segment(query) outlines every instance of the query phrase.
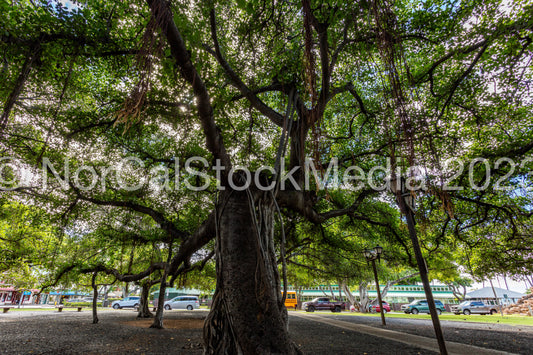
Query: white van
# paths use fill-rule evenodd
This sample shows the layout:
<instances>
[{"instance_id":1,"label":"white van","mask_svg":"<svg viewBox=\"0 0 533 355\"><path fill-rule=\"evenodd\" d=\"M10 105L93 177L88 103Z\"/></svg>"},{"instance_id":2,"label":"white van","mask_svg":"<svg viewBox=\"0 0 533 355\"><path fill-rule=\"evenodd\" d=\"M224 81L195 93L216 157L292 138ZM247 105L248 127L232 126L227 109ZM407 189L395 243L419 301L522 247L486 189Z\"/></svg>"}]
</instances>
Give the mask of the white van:
<instances>
[{"instance_id":1,"label":"white van","mask_svg":"<svg viewBox=\"0 0 533 355\"><path fill-rule=\"evenodd\" d=\"M131 296L125 298L121 300L114 301L111 305L114 309L119 309L129 307L133 307L135 308L139 306L140 302L140 297L138 296Z\"/></svg>"},{"instance_id":2,"label":"white van","mask_svg":"<svg viewBox=\"0 0 533 355\"><path fill-rule=\"evenodd\" d=\"M164 310L179 309L186 309L188 310L199 309L199 300L197 296L179 296L165 302L164 305Z\"/></svg>"}]
</instances>

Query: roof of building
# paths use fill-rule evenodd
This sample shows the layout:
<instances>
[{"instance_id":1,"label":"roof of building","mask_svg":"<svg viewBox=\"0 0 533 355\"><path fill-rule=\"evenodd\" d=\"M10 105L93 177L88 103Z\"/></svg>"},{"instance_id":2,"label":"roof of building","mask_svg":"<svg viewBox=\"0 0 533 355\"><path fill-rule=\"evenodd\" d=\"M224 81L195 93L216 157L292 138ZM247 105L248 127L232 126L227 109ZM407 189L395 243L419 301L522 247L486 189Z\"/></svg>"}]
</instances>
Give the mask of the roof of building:
<instances>
[{"instance_id":1,"label":"roof of building","mask_svg":"<svg viewBox=\"0 0 533 355\"><path fill-rule=\"evenodd\" d=\"M196 289L182 288L179 289L175 288L166 288L165 293L168 294L173 294L177 293L179 295L198 295L202 294L202 291ZM152 295L156 294L158 295L159 294L159 290L157 290L151 293Z\"/></svg>"},{"instance_id":2,"label":"roof of building","mask_svg":"<svg viewBox=\"0 0 533 355\"><path fill-rule=\"evenodd\" d=\"M494 293L491 287L484 287L484 288L470 292L466 294L466 298L494 298ZM524 294L510 290L494 287L494 289L498 298L505 298L505 295L507 295L507 298L520 298L524 296Z\"/></svg>"},{"instance_id":3,"label":"roof of building","mask_svg":"<svg viewBox=\"0 0 533 355\"><path fill-rule=\"evenodd\" d=\"M389 289L385 297L392 298L390 297L413 298L426 298L424 290L421 285L392 285ZM313 287L301 290L300 293L302 296L313 297L330 297L333 290L334 297L338 297L339 293L338 286L333 284L330 291L329 286ZM434 297L438 299L454 299L455 297L453 293L449 287L444 285L432 285L431 287ZM376 297L377 293L373 285L370 284L367 291L370 297ZM359 290L353 290L352 293L355 297L359 296ZM380 285L381 291L383 291L385 285Z\"/></svg>"},{"instance_id":4,"label":"roof of building","mask_svg":"<svg viewBox=\"0 0 533 355\"><path fill-rule=\"evenodd\" d=\"M76 296L78 295L85 296L89 295L89 293L80 291L72 291L69 290L65 291L52 291L48 294L53 295L72 296Z\"/></svg>"}]
</instances>

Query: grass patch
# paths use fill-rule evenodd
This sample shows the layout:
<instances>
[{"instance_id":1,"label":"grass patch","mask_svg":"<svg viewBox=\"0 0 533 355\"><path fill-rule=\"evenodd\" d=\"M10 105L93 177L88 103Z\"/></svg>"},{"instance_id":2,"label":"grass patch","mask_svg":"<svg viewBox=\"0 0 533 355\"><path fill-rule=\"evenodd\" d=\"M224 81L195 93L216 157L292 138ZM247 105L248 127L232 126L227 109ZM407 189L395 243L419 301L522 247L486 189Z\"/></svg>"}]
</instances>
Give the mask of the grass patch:
<instances>
[{"instance_id":1,"label":"grass patch","mask_svg":"<svg viewBox=\"0 0 533 355\"><path fill-rule=\"evenodd\" d=\"M511 325L520 326L524 325L533 327L533 317L528 316L508 315L501 317L501 315L470 315L468 316L451 314L446 312L438 317L442 321L458 321L463 322L486 323L504 324ZM431 316L428 314L420 314L416 315L400 313L388 313L384 316L387 318L423 319L430 320ZM347 315L375 317L380 317L380 313L350 313L344 312L341 314Z\"/></svg>"}]
</instances>

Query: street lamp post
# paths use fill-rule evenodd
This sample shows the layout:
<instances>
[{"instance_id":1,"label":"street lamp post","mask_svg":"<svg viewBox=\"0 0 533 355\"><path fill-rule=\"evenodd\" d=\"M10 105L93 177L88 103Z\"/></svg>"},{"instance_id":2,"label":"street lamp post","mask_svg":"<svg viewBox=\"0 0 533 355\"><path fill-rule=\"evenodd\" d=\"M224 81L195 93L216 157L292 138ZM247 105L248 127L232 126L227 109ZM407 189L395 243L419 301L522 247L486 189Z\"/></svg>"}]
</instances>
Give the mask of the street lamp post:
<instances>
[{"instance_id":1,"label":"street lamp post","mask_svg":"<svg viewBox=\"0 0 533 355\"><path fill-rule=\"evenodd\" d=\"M383 326L386 326L386 323L384 315L384 309L381 297L381 295L377 273L376 265L375 263L376 259L380 260L380 256L383 252L383 248L379 245L372 249L364 249L364 255L367 260L367 262L371 262L372 264L378 299L379 304L382 323Z\"/></svg>"},{"instance_id":2,"label":"street lamp post","mask_svg":"<svg viewBox=\"0 0 533 355\"><path fill-rule=\"evenodd\" d=\"M430 313L441 355L446 355L448 354L443 334L429 282L427 266L420 247L415 226L415 201L413 192L408 189L406 182L403 176L397 177L393 176L390 187L392 192L395 196L401 212L405 215L409 233L420 274L421 279L428 303Z\"/></svg>"}]
</instances>

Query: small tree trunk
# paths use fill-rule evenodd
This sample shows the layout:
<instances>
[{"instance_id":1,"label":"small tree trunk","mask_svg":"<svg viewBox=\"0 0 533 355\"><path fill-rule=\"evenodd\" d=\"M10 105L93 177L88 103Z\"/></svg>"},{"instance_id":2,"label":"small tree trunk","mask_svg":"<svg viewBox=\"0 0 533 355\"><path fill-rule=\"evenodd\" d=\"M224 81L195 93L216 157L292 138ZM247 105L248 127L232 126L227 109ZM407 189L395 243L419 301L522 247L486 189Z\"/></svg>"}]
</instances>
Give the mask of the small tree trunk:
<instances>
[{"instance_id":1,"label":"small tree trunk","mask_svg":"<svg viewBox=\"0 0 533 355\"><path fill-rule=\"evenodd\" d=\"M107 285L105 287L103 303L103 306L106 307L108 306L108 295L111 289L111 286Z\"/></svg>"},{"instance_id":2,"label":"small tree trunk","mask_svg":"<svg viewBox=\"0 0 533 355\"><path fill-rule=\"evenodd\" d=\"M212 308L204 326L205 354L294 354L299 352L288 333L288 315L283 303L274 246L273 231L274 203L269 192L232 191L222 195L221 210L217 211L219 219L217 238L217 283Z\"/></svg>"},{"instance_id":3,"label":"small tree trunk","mask_svg":"<svg viewBox=\"0 0 533 355\"><path fill-rule=\"evenodd\" d=\"M323 293L324 297L328 297L328 295L323 288L322 285L320 285L318 286L320 291Z\"/></svg>"},{"instance_id":4,"label":"small tree trunk","mask_svg":"<svg viewBox=\"0 0 533 355\"><path fill-rule=\"evenodd\" d=\"M509 288L507 280L505 275L504 273L503 278L504 282L507 290L509 290Z\"/></svg>"},{"instance_id":5,"label":"small tree trunk","mask_svg":"<svg viewBox=\"0 0 533 355\"><path fill-rule=\"evenodd\" d=\"M96 325L99 321L97 314L98 291L96 283L97 272L93 273L91 283L93 290L92 311L93 320L92 323Z\"/></svg>"},{"instance_id":6,"label":"small tree trunk","mask_svg":"<svg viewBox=\"0 0 533 355\"><path fill-rule=\"evenodd\" d=\"M150 312L149 307L149 293L151 285L151 281L147 281L142 283L142 288L140 304L138 312L137 318L151 318L155 316Z\"/></svg>"},{"instance_id":7,"label":"small tree trunk","mask_svg":"<svg viewBox=\"0 0 533 355\"><path fill-rule=\"evenodd\" d=\"M524 275L524 280L526 288L527 290L530 286L528 286L528 282L531 286L532 287L533 287L533 281L530 281L528 276L526 275Z\"/></svg>"},{"instance_id":8,"label":"small tree trunk","mask_svg":"<svg viewBox=\"0 0 533 355\"><path fill-rule=\"evenodd\" d=\"M161 282L158 300L158 304L156 314L154 318L154 320L150 328L163 329L163 317L165 297L166 288L167 284L166 282L167 276L167 272L166 267L161 278Z\"/></svg>"},{"instance_id":9,"label":"small tree trunk","mask_svg":"<svg viewBox=\"0 0 533 355\"><path fill-rule=\"evenodd\" d=\"M329 280L327 284L331 294L331 298L332 300L336 298L335 297L334 292L330 283L329 284Z\"/></svg>"},{"instance_id":10,"label":"small tree trunk","mask_svg":"<svg viewBox=\"0 0 533 355\"><path fill-rule=\"evenodd\" d=\"M357 303L355 298L349 289L345 282L341 282L339 289L343 288L342 289L346 297L351 305L355 306Z\"/></svg>"},{"instance_id":11,"label":"small tree trunk","mask_svg":"<svg viewBox=\"0 0 533 355\"><path fill-rule=\"evenodd\" d=\"M360 306L360 310L363 314L368 312L368 307L370 303L367 286L368 288L368 282L364 281L359 284L359 288L360 302L359 301Z\"/></svg>"}]
</instances>

